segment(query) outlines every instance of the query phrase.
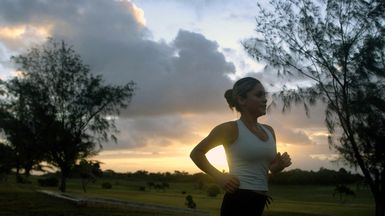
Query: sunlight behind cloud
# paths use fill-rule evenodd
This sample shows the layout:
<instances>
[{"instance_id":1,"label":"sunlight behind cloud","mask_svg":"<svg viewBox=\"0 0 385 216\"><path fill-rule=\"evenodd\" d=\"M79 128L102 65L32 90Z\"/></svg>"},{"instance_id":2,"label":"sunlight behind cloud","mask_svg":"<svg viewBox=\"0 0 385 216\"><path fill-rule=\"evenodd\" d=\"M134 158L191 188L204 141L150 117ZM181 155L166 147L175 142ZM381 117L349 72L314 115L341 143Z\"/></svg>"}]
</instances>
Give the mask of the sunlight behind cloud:
<instances>
[{"instance_id":1,"label":"sunlight behind cloud","mask_svg":"<svg viewBox=\"0 0 385 216\"><path fill-rule=\"evenodd\" d=\"M17 26L13 27L0 27L0 38L7 38L14 39L21 36L25 31L25 26Z\"/></svg>"},{"instance_id":2,"label":"sunlight behind cloud","mask_svg":"<svg viewBox=\"0 0 385 216\"><path fill-rule=\"evenodd\" d=\"M118 0L118 2L125 4L125 5L132 14L139 25L144 26L146 25L146 20L144 14L144 10L135 5L132 1L128 0Z\"/></svg>"},{"instance_id":3,"label":"sunlight behind cloud","mask_svg":"<svg viewBox=\"0 0 385 216\"><path fill-rule=\"evenodd\" d=\"M133 7L132 12L135 17L137 21L137 22L143 26L147 25L146 24L146 21L144 15L144 11L140 8L138 7L134 4L132 4Z\"/></svg>"},{"instance_id":4,"label":"sunlight behind cloud","mask_svg":"<svg viewBox=\"0 0 385 216\"><path fill-rule=\"evenodd\" d=\"M19 39L24 36L32 36L41 38L45 38L49 36L52 26L41 26L23 25L19 25L17 26L6 26L0 27L0 39Z\"/></svg>"},{"instance_id":5,"label":"sunlight behind cloud","mask_svg":"<svg viewBox=\"0 0 385 216\"><path fill-rule=\"evenodd\" d=\"M338 159L339 157L339 155L337 154L310 154L312 155L308 155L313 159L317 159L323 161L334 161Z\"/></svg>"}]
</instances>

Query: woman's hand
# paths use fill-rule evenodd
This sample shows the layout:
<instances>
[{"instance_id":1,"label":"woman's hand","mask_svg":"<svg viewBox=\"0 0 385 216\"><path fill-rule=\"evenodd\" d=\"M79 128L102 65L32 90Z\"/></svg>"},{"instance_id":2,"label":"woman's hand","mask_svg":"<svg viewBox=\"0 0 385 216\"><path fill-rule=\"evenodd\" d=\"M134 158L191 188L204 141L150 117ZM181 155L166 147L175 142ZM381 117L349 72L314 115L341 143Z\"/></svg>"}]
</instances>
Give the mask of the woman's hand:
<instances>
[{"instance_id":1,"label":"woman's hand","mask_svg":"<svg viewBox=\"0 0 385 216\"><path fill-rule=\"evenodd\" d=\"M292 164L290 156L287 152L284 152L281 156L281 154L279 151L276 156L270 165L270 170L274 173L280 172L281 171L285 168L291 165Z\"/></svg>"},{"instance_id":2,"label":"woman's hand","mask_svg":"<svg viewBox=\"0 0 385 216\"><path fill-rule=\"evenodd\" d=\"M216 179L216 180L218 183L225 191L230 193L235 192L235 190L239 188L240 184L240 182L238 178L236 176L228 174L220 174Z\"/></svg>"}]
</instances>

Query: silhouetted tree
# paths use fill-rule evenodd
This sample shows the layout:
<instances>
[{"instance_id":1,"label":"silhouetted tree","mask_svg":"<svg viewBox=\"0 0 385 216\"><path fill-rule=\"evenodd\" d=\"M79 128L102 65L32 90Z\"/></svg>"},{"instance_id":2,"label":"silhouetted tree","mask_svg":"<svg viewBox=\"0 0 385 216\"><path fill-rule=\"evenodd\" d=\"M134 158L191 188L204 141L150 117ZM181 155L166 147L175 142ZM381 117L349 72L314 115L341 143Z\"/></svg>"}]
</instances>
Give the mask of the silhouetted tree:
<instances>
[{"instance_id":1,"label":"silhouetted tree","mask_svg":"<svg viewBox=\"0 0 385 216\"><path fill-rule=\"evenodd\" d=\"M150 190L152 189L150 188L154 188L155 184L154 182L147 182L147 184Z\"/></svg>"},{"instance_id":2,"label":"silhouetted tree","mask_svg":"<svg viewBox=\"0 0 385 216\"><path fill-rule=\"evenodd\" d=\"M84 192L86 192L86 188L89 182L95 182L97 177L101 177L103 173L100 168L100 162L98 161L88 161L84 159L83 159L78 163L80 164L75 165L73 169L74 174L79 176L81 178L81 182L82 186Z\"/></svg>"},{"instance_id":3,"label":"silhouetted tree","mask_svg":"<svg viewBox=\"0 0 385 216\"><path fill-rule=\"evenodd\" d=\"M271 0L270 9L259 7L256 30L258 34L257 38L246 40L243 44L250 55L276 69L279 75L286 77L293 77L298 80L307 81L308 85L290 89L285 86L278 95L284 102L283 110L289 108L292 103L303 103L307 115L310 106L320 100L327 105L326 112L326 125L330 133L329 142L332 147L337 150L342 158L351 165L359 167L367 180L374 198L377 216L383 216L385 207L385 55L385 2L381 0L334 0L322 1L300 0Z\"/></svg>"},{"instance_id":4,"label":"silhouetted tree","mask_svg":"<svg viewBox=\"0 0 385 216\"><path fill-rule=\"evenodd\" d=\"M337 185L333 192L333 197L337 194L339 194L339 197L341 202L345 202L345 200L343 198L344 194L346 196L355 196L354 190L353 192L350 188L343 184L338 184L340 185Z\"/></svg>"},{"instance_id":5,"label":"silhouetted tree","mask_svg":"<svg viewBox=\"0 0 385 216\"><path fill-rule=\"evenodd\" d=\"M89 67L83 63L79 55L63 41L59 43L50 38L47 43L41 46L32 48L26 53L12 58L22 75L13 79L28 81L36 99L34 106L42 108L44 121L44 126L39 138L49 151L46 157L47 162L59 168L61 175L60 191L66 191L66 180L71 170L77 161L96 154L98 150L97 145L101 148L103 142L111 139L117 141L114 135L116 132L115 121L120 109L127 106L133 93L134 83L130 82L123 86L114 86L105 84L101 76L91 74Z\"/></svg>"},{"instance_id":6,"label":"silhouetted tree","mask_svg":"<svg viewBox=\"0 0 385 216\"><path fill-rule=\"evenodd\" d=\"M26 80L16 78L6 81L0 81L1 88L5 90L6 93L0 103L0 127L4 133L4 137L13 149L15 162L16 174L17 179L20 179L19 174L21 169L24 169L24 173L28 177L32 169L38 167L39 163L44 159L44 148L39 141L39 134L41 131L41 116L39 116L41 109L35 109L34 104L41 103L36 101L40 98L35 97L33 86Z\"/></svg>"},{"instance_id":7,"label":"silhouetted tree","mask_svg":"<svg viewBox=\"0 0 385 216\"><path fill-rule=\"evenodd\" d=\"M0 181L1 181L5 180L7 175L10 174L11 171L15 166L14 152L11 146L0 143Z\"/></svg>"},{"instance_id":8,"label":"silhouetted tree","mask_svg":"<svg viewBox=\"0 0 385 216\"><path fill-rule=\"evenodd\" d=\"M193 197L191 195L187 195L185 199L186 199L185 205L189 208L194 209L196 208L196 204L193 200Z\"/></svg>"},{"instance_id":9,"label":"silhouetted tree","mask_svg":"<svg viewBox=\"0 0 385 216\"><path fill-rule=\"evenodd\" d=\"M169 183L165 182L162 182L161 184L164 189L169 188L170 188L170 187Z\"/></svg>"}]
</instances>

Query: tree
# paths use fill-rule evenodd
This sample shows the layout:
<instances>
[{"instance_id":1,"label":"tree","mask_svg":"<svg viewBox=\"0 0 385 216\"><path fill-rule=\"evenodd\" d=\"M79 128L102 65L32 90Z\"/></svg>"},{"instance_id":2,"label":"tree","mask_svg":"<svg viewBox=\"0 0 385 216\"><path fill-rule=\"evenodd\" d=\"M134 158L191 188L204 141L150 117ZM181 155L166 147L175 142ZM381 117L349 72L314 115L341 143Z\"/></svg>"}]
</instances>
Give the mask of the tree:
<instances>
[{"instance_id":1,"label":"tree","mask_svg":"<svg viewBox=\"0 0 385 216\"><path fill-rule=\"evenodd\" d=\"M184 198L186 199L185 204L188 208L195 209L196 207L196 203L193 201L193 197L190 195L188 195Z\"/></svg>"},{"instance_id":2,"label":"tree","mask_svg":"<svg viewBox=\"0 0 385 216\"><path fill-rule=\"evenodd\" d=\"M350 188L343 184L340 184L336 186L333 192L333 197L335 197L337 193L338 195L339 193L339 198L341 202L345 202L345 199L343 199L343 195L348 196L355 196L354 190L353 192Z\"/></svg>"},{"instance_id":3,"label":"tree","mask_svg":"<svg viewBox=\"0 0 385 216\"><path fill-rule=\"evenodd\" d=\"M47 149L45 160L49 163L59 168L61 173L60 190L64 192L66 188L66 180L76 162L96 154L98 149L102 148L102 143L111 140L116 141L115 132L116 134L115 120L119 114L119 110L127 106L133 94L135 85L132 81L122 86L116 86L105 84L101 76L91 74L89 66L83 63L80 56L75 53L74 49L63 41L58 42L50 38L44 45L31 48L27 53L12 57L13 61L22 75L13 79L28 83L30 91L25 97L30 96L34 98L26 98L28 105L37 112L30 112L42 123L39 129L39 140Z\"/></svg>"},{"instance_id":4,"label":"tree","mask_svg":"<svg viewBox=\"0 0 385 216\"><path fill-rule=\"evenodd\" d=\"M44 152L43 147L39 141L39 134L41 123L42 118L41 117L35 108L36 100L35 94L28 81L19 79L13 79L8 82L0 81L0 85L5 89L7 93L0 104L0 127L3 131L5 137L12 148L15 156L13 157L16 170L16 175L17 179L22 179L19 177L20 169L24 168L24 172L27 177L30 175L30 171L34 168L41 168L40 163L44 157Z\"/></svg>"},{"instance_id":5,"label":"tree","mask_svg":"<svg viewBox=\"0 0 385 216\"><path fill-rule=\"evenodd\" d=\"M103 173L101 169L100 168L100 162L98 161L88 161L84 159L83 159L78 163L80 164L75 165L73 172L81 178L81 182L82 186L84 192L86 192L86 186L87 186L89 182L95 182L97 177L101 177Z\"/></svg>"},{"instance_id":6,"label":"tree","mask_svg":"<svg viewBox=\"0 0 385 216\"><path fill-rule=\"evenodd\" d=\"M14 161L15 163L14 156L14 152L11 146L0 143L0 182L6 179L6 176L11 173L12 168L14 168Z\"/></svg>"},{"instance_id":7,"label":"tree","mask_svg":"<svg viewBox=\"0 0 385 216\"><path fill-rule=\"evenodd\" d=\"M256 30L258 34L256 38L245 40L243 44L248 53L257 60L263 62L277 70L279 77L300 79L307 82L308 86L299 86L295 88L285 87L275 95L283 101L283 111L287 110L294 103L303 104L307 115L311 105L316 105L318 101L326 104L326 117L325 122L330 134L329 141L330 146L338 152L343 160L352 166L359 167L369 185L375 201L376 211L376 216L383 216L385 205L385 69L385 2L381 0L323 0L319 1L303 0L270 0L269 8L259 5Z\"/></svg>"}]
</instances>

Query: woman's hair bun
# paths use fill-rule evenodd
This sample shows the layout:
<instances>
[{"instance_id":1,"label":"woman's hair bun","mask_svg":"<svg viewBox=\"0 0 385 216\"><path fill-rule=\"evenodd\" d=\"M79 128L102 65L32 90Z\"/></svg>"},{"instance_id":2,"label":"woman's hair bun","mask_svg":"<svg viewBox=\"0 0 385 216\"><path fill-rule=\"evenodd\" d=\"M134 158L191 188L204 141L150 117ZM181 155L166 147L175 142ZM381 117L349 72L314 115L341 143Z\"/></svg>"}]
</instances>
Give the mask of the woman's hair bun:
<instances>
[{"instance_id":1,"label":"woman's hair bun","mask_svg":"<svg viewBox=\"0 0 385 216\"><path fill-rule=\"evenodd\" d=\"M233 109L233 107L235 107L234 95L233 94L233 89L229 89L225 91L224 97L225 97L228 104L231 109Z\"/></svg>"}]
</instances>

